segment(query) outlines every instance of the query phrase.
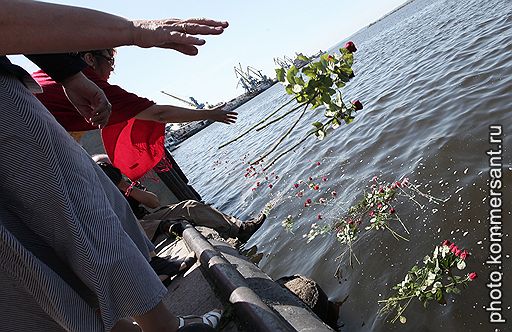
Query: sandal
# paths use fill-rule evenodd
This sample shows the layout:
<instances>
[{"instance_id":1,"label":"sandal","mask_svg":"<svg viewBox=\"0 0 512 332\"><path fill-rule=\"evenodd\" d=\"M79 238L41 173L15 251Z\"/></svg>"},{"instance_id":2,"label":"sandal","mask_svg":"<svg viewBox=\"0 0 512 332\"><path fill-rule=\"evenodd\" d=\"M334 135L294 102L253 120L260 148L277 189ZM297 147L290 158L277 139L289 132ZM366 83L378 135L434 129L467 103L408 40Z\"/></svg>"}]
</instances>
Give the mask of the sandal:
<instances>
[{"instance_id":1,"label":"sandal","mask_svg":"<svg viewBox=\"0 0 512 332\"><path fill-rule=\"evenodd\" d=\"M167 288L172 280L172 277L185 272L193 266L197 260L193 251L190 255L183 259L178 260L165 257L160 257L156 256L151 259L150 264L153 269L157 275L161 276L165 275L168 277L161 281Z\"/></svg>"},{"instance_id":2,"label":"sandal","mask_svg":"<svg viewBox=\"0 0 512 332\"><path fill-rule=\"evenodd\" d=\"M194 315L190 315L178 317L178 331L215 331L215 329L219 324L222 314L222 310L213 310L201 316ZM196 320L187 324L186 321L189 320Z\"/></svg>"}]
</instances>

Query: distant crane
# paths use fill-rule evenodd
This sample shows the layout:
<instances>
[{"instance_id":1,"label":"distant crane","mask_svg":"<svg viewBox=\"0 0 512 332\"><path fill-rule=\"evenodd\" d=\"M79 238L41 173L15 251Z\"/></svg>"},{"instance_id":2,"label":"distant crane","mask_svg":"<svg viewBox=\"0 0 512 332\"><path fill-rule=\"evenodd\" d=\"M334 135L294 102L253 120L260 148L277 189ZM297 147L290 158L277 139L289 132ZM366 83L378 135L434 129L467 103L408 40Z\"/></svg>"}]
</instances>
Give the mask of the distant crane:
<instances>
[{"instance_id":1,"label":"distant crane","mask_svg":"<svg viewBox=\"0 0 512 332\"><path fill-rule=\"evenodd\" d=\"M188 101L184 99L178 97L164 91L161 91L161 94L162 93L178 100L189 105L198 109L202 109L206 106L205 105L204 103L198 103L198 101L193 97L189 97L190 101Z\"/></svg>"},{"instance_id":2,"label":"distant crane","mask_svg":"<svg viewBox=\"0 0 512 332\"><path fill-rule=\"evenodd\" d=\"M248 65L245 71L239 62L239 67L234 67L235 74L238 79L237 87L240 85L249 93L257 90L259 86L263 83L268 83L273 81L265 75L261 73L261 71L249 66Z\"/></svg>"}]
</instances>

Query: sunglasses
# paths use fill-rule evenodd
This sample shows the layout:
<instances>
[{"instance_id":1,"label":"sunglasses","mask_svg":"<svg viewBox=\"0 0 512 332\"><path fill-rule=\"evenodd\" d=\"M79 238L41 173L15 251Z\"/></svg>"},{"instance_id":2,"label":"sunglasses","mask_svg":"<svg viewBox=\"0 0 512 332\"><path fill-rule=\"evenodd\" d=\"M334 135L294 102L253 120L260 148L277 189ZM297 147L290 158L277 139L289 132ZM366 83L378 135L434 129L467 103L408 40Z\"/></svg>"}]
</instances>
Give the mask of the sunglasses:
<instances>
[{"instance_id":1,"label":"sunglasses","mask_svg":"<svg viewBox=\"0 0 512 332\"><path fill-rule=\"evenodd\" d=\"M100 57L107 61L113 69L115 66L115 61L114 57L107 56L103 54L93 54L97 57Z\"/></svg>"}]
</instances>

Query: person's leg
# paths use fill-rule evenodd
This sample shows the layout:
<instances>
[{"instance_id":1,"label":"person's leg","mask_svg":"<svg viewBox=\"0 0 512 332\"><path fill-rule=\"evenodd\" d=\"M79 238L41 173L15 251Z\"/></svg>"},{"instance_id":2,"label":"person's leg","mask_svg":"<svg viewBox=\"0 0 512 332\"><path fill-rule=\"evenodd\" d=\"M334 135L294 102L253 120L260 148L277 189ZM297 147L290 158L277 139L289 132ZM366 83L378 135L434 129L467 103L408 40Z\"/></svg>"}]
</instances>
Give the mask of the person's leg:
<instances>
[{"instance_id":1,"label":"person's leg","mask_svg":"<svg viewBox=\"0 0 512 332\"><path fill-rule=\"evenodd\" d=\"M83 282L97 296L104 328L111 329L119 319L150 311L167 292L149 265L148 244L126 202L117 189L94 163L90 157L65 131L24 86L18 80L0 74L0 143L4 152L0 155L0 180L2 187L0 197L2 209L15 214L17 219L54 250L56 254ZM65 287L56 281L53 288L36 287L31 283L52 280L50 268L42 271L48 275L46 279L26 277L20 281L23 287L32 288L31 296L44 299L39 302L45 312L58 322L70 322L76 317L75 325L86 321L87 315L77 316L74 305L60 305L60 301L67 301L68 297L62 299L58 296ZM31 272L26 265L14 264L11 271L23 272L30 276ZM53 296L49 297L45 289L52 289ZM23 253L24 258L31 256Z\"/></svg>"},{"instance_id":2,"label":"person's leg","mask_svg":"<svg viewBox=\"0 0 512 332\"><path fill-rule=\"evenodd\" d=\"M211 311L202 316L189 316L177 317L171 314L163 303L161 302L155 308L144 314L133 318L137 322L144 332L162 332L187 331L186 326L209 327L217 327L219 323L222 312L218 310ZM209 332L210 329L203 329ZM193 330L200 330L198 329L190 329Z\"/></svg>"},{"instance_id":3,"label":"person's leg","mask_svg":"<svg viewBox=\"0 0 512 332\"><path fill-rule=\"evenodd\" d=\"M154 220L175 220L184 219L196 225L207 227L214 229L222 236L226 238L232 237L233 238L237 237L241 226L243 222L235 217L225 214L207 204L204 204L194 200L187 200L176 204L172 204L161 208L155 212L144 217L141 221L143 228L148 228L143 224L150 223L154 228Z\"/></svg>"}]
</instances>

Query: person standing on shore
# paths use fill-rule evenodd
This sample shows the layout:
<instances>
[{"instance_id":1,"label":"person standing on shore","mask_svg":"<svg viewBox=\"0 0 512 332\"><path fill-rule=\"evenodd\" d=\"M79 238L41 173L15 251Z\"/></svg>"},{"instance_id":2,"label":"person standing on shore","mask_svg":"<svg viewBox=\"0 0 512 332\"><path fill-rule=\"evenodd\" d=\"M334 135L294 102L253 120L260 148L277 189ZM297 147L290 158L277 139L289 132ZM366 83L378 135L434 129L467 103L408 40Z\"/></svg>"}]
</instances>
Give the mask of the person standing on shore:
<instances>
[{"instance_id":1,"label":"person standing on shore","mask_svg":"<svg viewBox=\"0 0 512 332\"><path fill-rule=\"evenodd\" d=\"M161 302L167 291L149 265L148 244L139 227L128 228L133 222L134 216L122 195L90 157L67 133L32 94L38 87L26 72L14 65L4 56L0 56L0 140L3 151L0 155L0 182L2 186L0 198L0 310L5 318L1 329L9 331L128 331L164 332L185 331L202 317L178 319ZM205 41L192 35L220 34L229 24L206 19L180 20L175 19L130 21L120 17L88 9L23 0L0 0L0 54L34 54L68 52L130 45L173 49L188 55L194 55ZM80 72L82 67L53 61L45 63L57 75L69 99L86 119L101 128L108 122L111 106L103 92ZM125 321L131 316L141 328ZM195 323L198 329L209 329L205 324Z\"/></svg>"},{"instance_id":2,"label":"person standing on shore","mask_svg":"<svg viewBox=\"0 0 512 332\"><path fill-rule=\"evenodd\" d=\"M230 124L236 121L237 113L223 110L223 104L211 109L200 110L170 105L159 105L150 100L136 95L108 82L109 77L115 66L115 49L103 49L79 52L76 56L83 60L88 65L82 71L84 75L102 89L112 106L112 113L108 123L102 130L102 136L105 149L113 164L131 179L137 180L156 165L164 156L165 124L170 122L177 123L204 120L208 120ZM33 73L32 77L43 87L43 93L36 96L55 117L60 124L69 132L80 132L97 129L85 120L75 109L66 97L60 85L41 69Z\"/></svg>"}]
</instances>

